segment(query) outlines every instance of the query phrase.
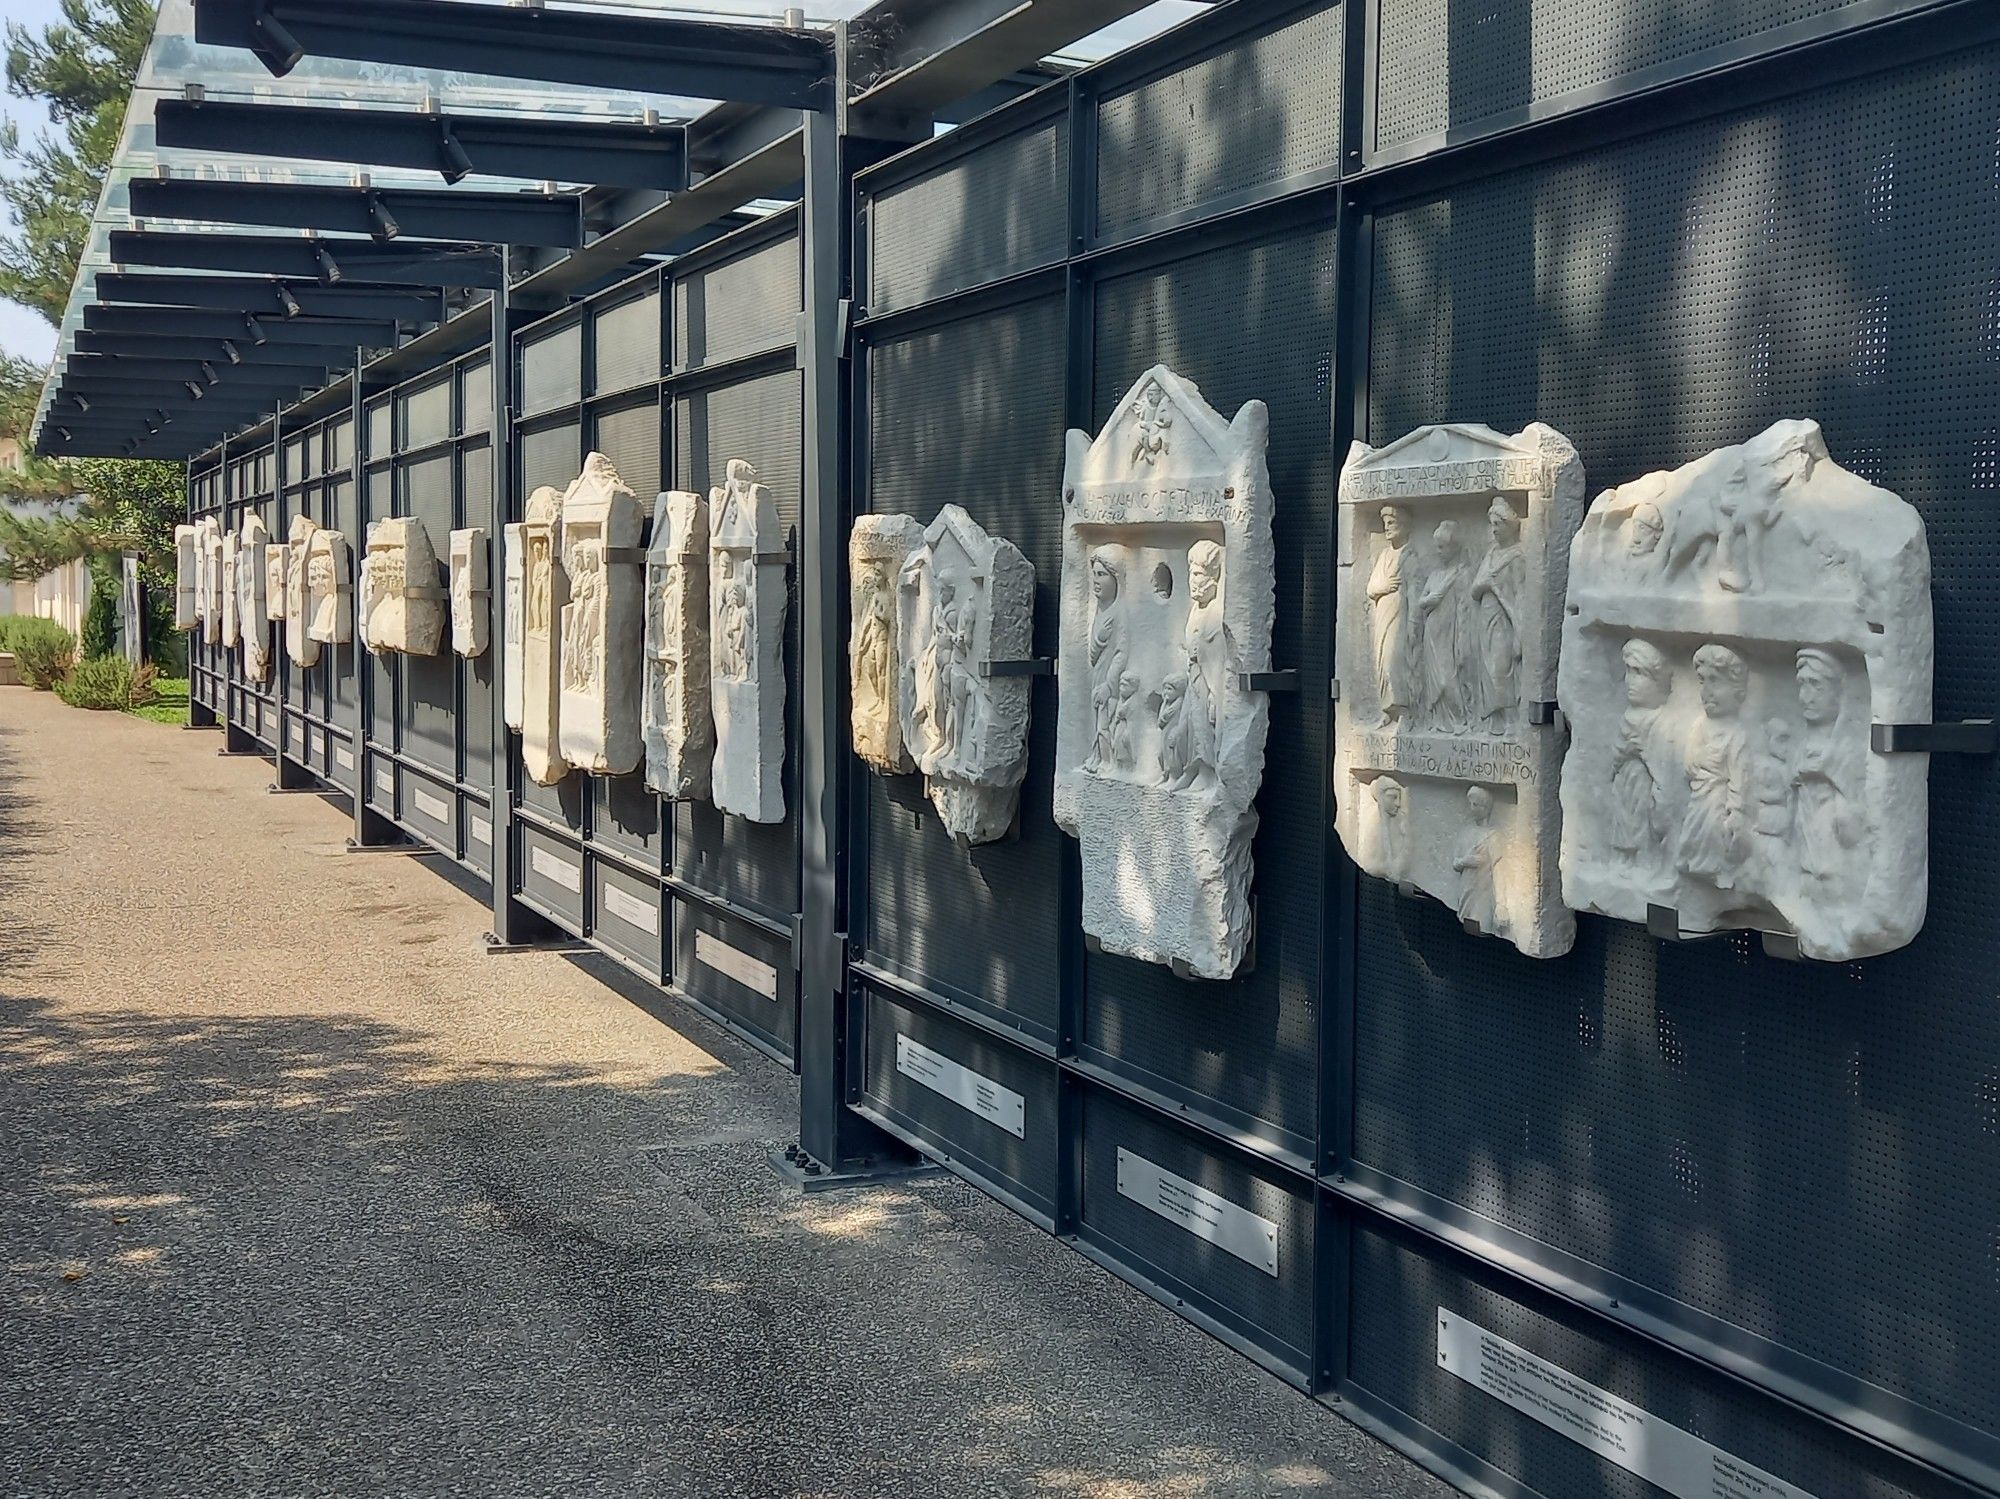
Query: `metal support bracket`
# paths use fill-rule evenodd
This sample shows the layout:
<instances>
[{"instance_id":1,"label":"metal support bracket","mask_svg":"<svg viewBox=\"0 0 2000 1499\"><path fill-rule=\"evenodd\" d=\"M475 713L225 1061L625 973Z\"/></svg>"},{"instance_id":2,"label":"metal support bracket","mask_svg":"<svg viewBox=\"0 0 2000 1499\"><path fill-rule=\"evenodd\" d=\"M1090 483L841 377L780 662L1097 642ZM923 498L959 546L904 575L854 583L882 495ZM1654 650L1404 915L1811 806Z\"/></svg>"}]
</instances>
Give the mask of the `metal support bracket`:
<instances>
[{"instance_id":1,"label":"metal support bracket","mask_svg":"<svg viewBox=\"0 0 2000 1499\"><path fill-rule=\"evenodd\" d=\"M577 939L562 939L546 941L506 942L489 930L482 935L482 952L489 955L505 955L528 952L544 952L562 954L582 954L596 951L588 943Z\"/></svg>"},{"instance_id":2,"label":"metal support bracket","mask_svg":"<svg viewBox=\"0 0 2000 1499\"><path fill-rule=\"evenodd\" d=\"M638 547L607 547L601 548L602 559L606 564L625 565L645 565L647 558L646 549Z\"/></svg>"},{"instance_id":3,"label":"metal support bracket","mask_svg":"<svg viewBox=\"0 0 2000 1499\"><path fill-rule=\"evenodd\" d=\"M1558 725L1563 721L1559 706L1555 701L1532 701L1527 704L1527 722L1531 725Z\"/></svg>"},{"instance_id":4,"label":"metal support bracket","mask_svg":"<svg viewBox=\"0 0 2000 1499\"><path fill-rule=\"evenodd\" d=\"M883 1184L939 1174L942 1168L928 1159L872 1165L858 1170L841 1171L825 1166L795 1143L768 1156L769 1163L779 1176L804 1193L813 1194L837 1189Z\"/></svg>"},{"instance_id":5,"label":"metal support bracket","mask_svg":"<svg viewBox=\"0 0 2000 1499\"><path fill-rule=\"evenodd\" d=\"M1646 925L1648 934L1662 941L1685 943L1713 940L1731 935L1736 931L1753 930L1746 928L1727 928L1704 932L1691 932L1682 928L1677 909L1648 902ZM1783 961L1803 961L1797 936L1793 933L1757 929L1757 933L1766 956Z\"/></svg>"},{"instance_id":6,"label":"metal support bracket","mask_svg":"<svg viewBox=\"0 0 2000 1499\"><path fill-rule=\"evenodd\" d=\"M1238 672L1237 683L1240 690L1248 692L1260 691L1264 692L1287 693L1299 691L1299 673L1294 668L1259 672Z\"/></svg>"},{"instance_id":7,"label":"metal support bracket","mask_svg":"<svg viewBox=\"0 0 2000 1499\"><path fill-rule=\"evenodd\" d=\"M989 661L978 663L978 674L985 678L1008 677L1031 677L1054 676L1056 663L1054 658L1028 658L1019 660Z\"/></svg>"},{"instance_id":8,"label":"metal support bracket","mask_svg":"<svg viewBox=\"0 0 2000 1499\"><path fill-rule=\"evenodd\" d=\"M1871 747L1875 752L1884 754L1913 753L1992 755L2000 748L2000 732L1992 718L1928 723L1875 723L1871 725Z\"/></svg>"},{"instance_id":9,"label":"metal support bracket","mask_svg":"<svg viewBox=\"0 0 2000 1499\"><path fill-rule=\"evenodd\" d=\"M433 585L406 585L400 595L406 599L433 600L443 600L449 597L448 589Z\"/></svg>"},{"instance_id":10,"label":"metal support bracket","mask_svg":"<svg viewBox=\"0 0 2000 1499\"><path fill-rule=\"evenodd\" d=\"M436 856L439 851L428 845L414 841L377 844L363 844L350 837L344 844L343 852L347 854L388 854L415 857Z\"/></svg>"}]
</instances>

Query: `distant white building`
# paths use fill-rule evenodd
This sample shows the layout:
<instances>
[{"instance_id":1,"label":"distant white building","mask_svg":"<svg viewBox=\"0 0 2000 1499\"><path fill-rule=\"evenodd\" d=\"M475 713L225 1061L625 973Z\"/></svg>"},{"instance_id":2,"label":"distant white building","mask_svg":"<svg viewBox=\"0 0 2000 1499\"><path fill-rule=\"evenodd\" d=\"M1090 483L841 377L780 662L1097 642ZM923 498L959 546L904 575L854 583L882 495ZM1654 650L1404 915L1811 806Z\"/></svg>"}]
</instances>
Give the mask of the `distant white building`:
<instances>
[{"instance_id":1,"label":"distant white building","mask_svg":"<svg viewBox=\"0 0 2000 1499\"><path fill-rule=\"evenodd\" d=\"M34 580L0 583L0 613L22 614L52 619L74 634L79 634L91 595L92 583L88 565L80 558ZM7 475L23 471L27 458L18 439L0 436L0 503L22 517L44 517L67 513L74 501L4 497Z\"/></svg>"}]
</instances>

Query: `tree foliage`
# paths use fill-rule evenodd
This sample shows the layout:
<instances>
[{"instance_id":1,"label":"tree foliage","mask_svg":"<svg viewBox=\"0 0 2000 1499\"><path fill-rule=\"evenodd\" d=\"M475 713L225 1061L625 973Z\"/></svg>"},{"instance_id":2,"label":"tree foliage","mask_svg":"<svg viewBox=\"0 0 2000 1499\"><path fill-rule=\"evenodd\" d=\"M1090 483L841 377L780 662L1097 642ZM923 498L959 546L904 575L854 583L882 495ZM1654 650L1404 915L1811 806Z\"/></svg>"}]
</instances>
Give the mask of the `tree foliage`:
<instances>
[{"instance_id":1,"label":"tree foliage","mask_svg":"<svg viewBox=\"0 0 2000 1499\"><path fill-rule=\"evenodd\" d=\"M62 20L37 34L16 22L6 25L6 76L9 93L46 102L54 127L27 138L12 124L0 129L0 157L13 169L0 179L0 201L11 208L19 227L0 235L0 297L35 309L52 323L59 323L84 247L104 177L115 153L129 92L154 26L156 0L61 0Z\"/></svg>"}]
</instances>

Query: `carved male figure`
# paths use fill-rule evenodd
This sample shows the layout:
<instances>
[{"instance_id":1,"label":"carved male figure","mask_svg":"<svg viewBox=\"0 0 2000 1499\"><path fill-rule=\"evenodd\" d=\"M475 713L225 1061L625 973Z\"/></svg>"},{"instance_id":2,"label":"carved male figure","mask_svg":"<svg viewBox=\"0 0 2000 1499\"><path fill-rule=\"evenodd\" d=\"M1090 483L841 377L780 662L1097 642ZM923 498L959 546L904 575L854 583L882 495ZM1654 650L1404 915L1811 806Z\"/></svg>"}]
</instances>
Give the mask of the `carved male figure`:
<instances>
[{"instance_id":1,"label":"carved male figure","mask_svg":"<svg viewBox=\"0 0 2000 1499\"><path fill-rule=\"evenodd\" d=\"M1689 800L1681 831L1678 854L1681 873L1723 891L1733 888L1748 853L1748 753L1740 716L1748 691L1748 668L1741 656L1727 647L1712 642L1696 650L1693 660L1703 712L1692 733L1686 759Z\"/></svg>"},{"instance_id":2,"label":"carved male figure","mask_svg":"<svg viewBox=\"0 0 2000 1499\"><path fill-rule=\"evenodd\" d=\"M1411 586L1416 580L1413 554L1409 547L1411 518L1408 509L1390 504L1381 510L1383 540L1368 577L1369 620L1382 721L1390 723L1409 714L1418 701L1417 685L1407 604Z\"/></svg>"},{"instance_id":3,"label":"carved male figure","mask_svg":"<svg viewBox=\"0 0 2000 1499\"><path fill-rule=\"evenodd\" d=\"M1652 865L1664 848L1669 823L1664 790L1672 773L1672 747L1661 716L1672 690L1672 665L1663 651L1645 639L1633 638L1622 649L1626 703L1611 771L1610 844L1624 863Z\"/></svg>"},{"instance_id":4,"label":"carved male figure","mask_svg":"<svg viewBox=\"0 0 2000 1499\"><path fill-rule=\"evenodd\" d=\"M1223 554L1219 544L1205 539L1194 544L1188 552L1190 609L1185 626L1185 694L1177 719L1175 757L1179 772L1169 780L1170 789L1182 790L1213 783L1218 759L1217 725L1228 669L1228 643L1219 603Z\"/></svg>"},{"instance_id":5,"label":"carved male figure","mask_svg":"<svg viewBox=\"0 0 2000 1499\"><path fill-rule=\"evenodd\" d=\"M1496 872L1505 852L1498 828L1493 823L1494 802L1490 790L1476 784L1468 788L1466 798L1471 822L1461 834L1451 867L1464 878L1457 913L1462 922L1482 933L1501 933L1497 917Z\"/></svg>"},{"instance_id":6,"label":"carved male figure","mask_svg":"<svg viewBox=\"0 0 2000 1499\"><path fill-rule=\"evenodd\" d=\"M1433 531L1433 561L1417 595L1413 627L1420 645L1423 707L1430 726L1444 733L1460 733L1467 728L1466 668L1470 664L1465 647L1465 615L1467 571L1455 521L1444 520Z\"/></svg>"},{"instance_id":7,"label":"carved male figure","mask_svg":"<svg viewBox=\"0 0 2000 1499\"><path fill-rule=\"evenodd\" d=\"M1796 771L1799 860L1801 876L1816 894L1834 899L1846 894L1859 864L1855 854L1867 829L1860 802L1865 763L1860 741L1840 730L1846 674L1837 656L1821 647L1808 647L1796 652L1795 679L1806 729Z\"/></svg>"},{"instance_id":8,"label":"carved male figure","mask_svg":"<svg viewBox=\"0 0 2000 1499\"><path fill-rule=\"evenodd\" d=\"M1492 543L1473 578L1470 595L1475 617L1475 640L1480 668L1474 683L1473 713L1492 731L1503 731L1520 704L1519 672L1521 659L1520 615L1527 581L1528 560L1521 542L1522 520L1505 499L1495 495L1487 511Z\"/></svg>"}]
</instances>

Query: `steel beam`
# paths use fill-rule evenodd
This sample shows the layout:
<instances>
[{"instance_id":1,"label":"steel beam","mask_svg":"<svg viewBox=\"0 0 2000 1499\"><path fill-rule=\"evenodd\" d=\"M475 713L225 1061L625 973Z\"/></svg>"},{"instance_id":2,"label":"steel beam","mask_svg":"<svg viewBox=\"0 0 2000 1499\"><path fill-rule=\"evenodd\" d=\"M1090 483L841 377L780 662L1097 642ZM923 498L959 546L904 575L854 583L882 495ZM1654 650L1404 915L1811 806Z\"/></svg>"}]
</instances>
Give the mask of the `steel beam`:
<instances>
[{"instance_id":1,"label":"steel beam","mask_svg":"<svg viewBox=\"0 0 2000 1499\"><path fill-rule=\"evenodd\" d=\"M1047 54L1142 9L1149 0L1062 0L1062 4L1026 3L1016 0L895 0L892 6L874 6L848 24L854 89L848 107L861 113L929 114L988 87Z\"/></svg>"},{"instance_id":2,"label":"steel beam","mask_svg":"<svg viewBox=\"0 0 2000 1499\"><path fill-rule=\"evenodd\" d=\"M324 286L312 281L288 281L279 277L178 276L101 272L93 287L98 302L213 309L286 319L338 316L442 322L446 315L443 295L440 291L377 286Z\"/></svg>"},{"instance_id":3,"label":"steel beam","mask_svg":"<svg viewBox=\"0 0 2000 1499\"><path fill-rule=\"evenodd\" d=\"M357 346L256 344L243 331L228 339L203 339L154 334L102 333L83 328L75 334L74 352L84 355L105 355L123 358L207 361L216 366L316 365L328 369L352 367L359 353Z\"/></svg>"},{"instance_id":4,"label":"steel beam","mask_svg":"<svg viewBox=\"0 0 2000 1499\"><path fill-rule=\"evenodd\" d=\"M827 33L649 16L480 4L437 5L433 0L344 0L336 7L319 0L195 0L195 35L199 43L250 49L276 76L284 76L306 55L654 93L677 93L806 110L831 103L832 50Z\"/></svg>"},{"instance_id":5,"label":"steel beam","mask_svg":"<svg viewBox=\"0 0 2000 1499\"><path fill-rule=\"evenodd\" d=\"M196 339L212 343L226 339L243 346L277 349L298 346L324 346L336 349L393 348L400 334L397 321L390 319L264 317L215 309L111 305L92 305L84 309L83 330L105 334Z\"/></svg>"},{"instance_id":6,"label":"steel beam","mask_svg":"<svg viewBox=\"0 0 2000 1499\"><path fill-rule=\"evenodd\" d=\"M322 380L327 367L318 363L231 365L225 358L219 364L196 359L121 357L87 353L72 355L65 368L64 383L84 386L97 381L137 382L150 380L164 382L193 381L206 385L219 385L226 375L233 384L277 385Z\"/></svg>"},{"instance_id":7,"label":"steel beam","mask_svg":"<svg viewBox=\"0 0 2000 1499\"><path fill-rule=\"evenodd\" d=\"M685 125L337 108L327 106L163 99L155 107L155 133L160 146L440 172L448 183L472 173L537 181L587 182L604 187L678 190L688 182Z\"/></svg>"},{"instance_id":8,"label":"steel beam","mask_svg":"<svg viewBox=\"0 0 2000 1499\"><path fill-rule=\"evenodd\" d=\"M330 286L344 283L493 289L499 285L501 270L490 246L426 241L386 244L371 241L326 239L315 236L263 235L113 230L109 237L109 258L120 266L147 266L261 274L298 278Z\"/></svg>"},{"instance_id":9,"label":"steel beam","mask_svg":"<svg viewBox=\"0 0 2000 1499\"><path fill-rule=\"evenodd\" d=\"M460 192L443 189L412 190L264 182L247 183L208 179L134 178L129 184L130 210L136 220L158 219L300 228L364 235L384 244L406 235L415 240L468 241L572 250L583 243L582 200L575 194ZM282 121L268 122L279 140Z\"/></svg>"}]
</instances>

